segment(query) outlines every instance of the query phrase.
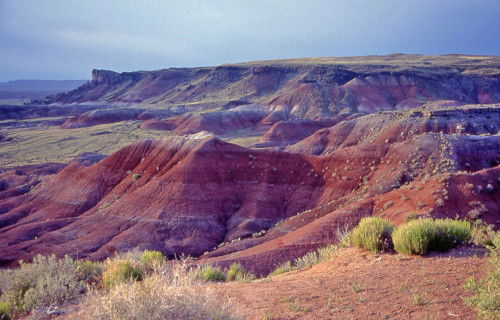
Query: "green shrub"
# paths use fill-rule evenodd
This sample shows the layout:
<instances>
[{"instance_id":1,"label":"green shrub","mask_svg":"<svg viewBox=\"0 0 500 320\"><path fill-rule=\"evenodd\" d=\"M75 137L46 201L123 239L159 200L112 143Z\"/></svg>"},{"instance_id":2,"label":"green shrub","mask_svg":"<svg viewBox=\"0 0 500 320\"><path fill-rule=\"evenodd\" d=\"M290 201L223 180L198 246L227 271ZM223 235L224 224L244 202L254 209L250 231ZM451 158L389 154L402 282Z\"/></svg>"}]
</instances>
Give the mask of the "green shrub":
<instances>
[{"instance_id":1,"label":"green shrub","mask_svg":"<svg viewBox=\"0 0 500 320\"><path fill-rule=\"evenodd\" d=\"M270 274L273 276L289 272L296 269L291 263L292 262L288 261L286 262L281 264Z\"/></svg>"},{"instance_id":2,"label":"green shrub","mask_svg":"<svg viewBox=\"0 0 500 320\"><path fill-rule=\"evenodd\" d=\"M361 220L357 227L352 230L351 237L351 243L361 248L364 248L374 253L391 249L392 246L391 235L394 229L394 225L388 220L377 217L368 217Z\"/></svg>"},{"instance_id":3,"label":"green shrub","mask_svg":"<svg viewBox=\"0 0 500 320\"><path fill-rule=\"evenodd\" d=\"M215 267L211 265L204 265L199 268L199 269L197 273L197 277L199 280L210 281L225 281L226 277L224 273L219 267Z\"/></svg>"},{"instance_id":4,"label":"green shrub","mask_svg":"<svg viewBox=\"0 0 500 320\"><path fill-rule=\"evenodd\" d=\"M398 227L394 232L392 236L394 247L397 252L407 254L415 254L422 255L426 253L430 250L441 251L446 251L468 240L471 235L471 228L470 223L466 221L448 219L440 220L442 219L435 220L428 218L426 219L414 220Z\"/></svg>"},{"instance_id":5,"label":"green shrub","mask_svg":"<svg viewBox=\"0 0 500 320\"><path fill-rule=\"evenodd\" d=\"M84 281L89 284L98 282L102 275L102 267L101 263L87 260L77 261L75 262L77 274L79 279Z\"/></svg>"},{"instance_id":6,"label":"green shrub","mask_svg":"<svg viewBox=\"0 0 500 320\"><path fill-rule=\"evenodd\" d=\"M145 269L149 271L154 269L163 265L165 261L165 258L161 252L157 251L154 251L146 250L142 253L141 257L141 261Z\"/></svg>"},{"instance_id":7,"label":"green shrub","mask_svg":"<svg viewBox=\"0 0 500 320\"><path fill-rule=\"evenodd\" d=\"M227 275L226 280L229 281L233 281L238 279L242 279L246 274L246 270L242 267L240 263L235 262L231 264L229 270L227 271Z\"/></svg>"},{"instance_id":8,"label":"green shrub","mask_svg":"<svg viewBox=\"0 0 500 320\"><path fill-rule=\"evenodd\" d=\"M230 265L230 266L229 270L227 272L226 281L247 282L249 282L255 279L255 275L249 273L242 267L240 263L235 262Z\"/></svg>"},{"instance_id":9,"label":"green shrub","mask_svg":"<svg viewBox=\"0 0 500 320\"><path fill-rule=\"evenodd\" d=\"M468 221L460 220L453 220L448 218L443 220L442 219L434 220L436 227L436 234L432 241L430 246L430 250L441 251L447 251L466 241L470 238L471 234L471 226Z\"/></svg>"},{"instance_id":10,"label":"green shrub","mask_svg":"<svg viewBox=\"0 0 500 320\"><path fill-rule=\"evenodd\" d=\"M10 307L8 303L6 302L0 301L0 320L9 320L10 318Z\"/></svg>"},{"instance_id":11,"label":"green shrub","mask_svg":"<svg viewBox=\"0 0 500 320\"><path fill-rule=\"evenodd\" d=\"M34 258L32 263L26 263L20 260L20 268L6 271L2 275L2 290L8 303L21 312L29 311L38 306L48 306L53 303L60 303L72 298L79 294L83 289L83 283L79 279L75 264L73 260L67 256L63 259L57 259L54 254L48 257L39 255Z\"/></svg>"},{"instance_id":12,"label":"green shrub","mask_svg":"<svg viewBox=\"0 0 500 320\"><path fill-rule=\"evenodd\" d=\"M143 276L143 272L139 265L130 260L123 260L116 258L117 259L107 260L106 264L106 268L102 275L103 283L106 288L110 288L120 283L134 281L138 281L142 280Z\"/></svg>"},{"instance_id":13,"label":"green shrub","mask_svg":"<svg viewBox=\"0 0 500 320\"><path fill-rule=\"evenodd\" d=\"M393 232L392 237L394 247L397 252L411 255L416 254L422 255L426 253L436 233L436 226L432 219L416 219L400 226Z\"/></svg>"},{"instance_id":14,"label":"green shrub","mask_svg":"<svg viewBox=\"0 0 500 320\"><path fill-rule=\"evenodd\" d=\"M472 277L468 279L464 287L474 293L474 296L464 299L465 303L470 306L476 308L479 318L490 319L500 319L500 233L497 232L491 239L492 246L488 246L491 251L491 256L489 259L489 264L486 276L484 278L477 281Z\"/></svg>"}]
</instances>

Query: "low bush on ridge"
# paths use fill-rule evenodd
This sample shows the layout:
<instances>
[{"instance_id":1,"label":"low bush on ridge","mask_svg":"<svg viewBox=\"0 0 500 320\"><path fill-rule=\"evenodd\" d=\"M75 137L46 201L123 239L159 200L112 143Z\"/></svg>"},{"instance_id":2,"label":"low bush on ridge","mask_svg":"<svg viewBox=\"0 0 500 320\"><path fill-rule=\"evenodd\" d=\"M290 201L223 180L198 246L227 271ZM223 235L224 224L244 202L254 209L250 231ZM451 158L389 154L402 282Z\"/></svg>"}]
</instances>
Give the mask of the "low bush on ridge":
<instances>
[{"instance_id":1,"label":"low bush on ridge","mask_svg":"<svg viewBox=\"0 0 500 320\"><path fill-rule=\"evenodd\" d=\"M82 261L76 261L75 264L76 269L79 279L80 279L89 284L95 284L101 280L102 272L102 267L101 263L88 260L84 260Z\"/></svg>"},{"instance_id":2,"label":"low bush on ridge","mask_svg":"<svg viewBox=\"0 0 500 320\"><path fill-rule=\"evenodd\" d=\"M391 236L395 227L389 220L378 217L369 217L361 219L361 220L357 227L354 228L351 233L350 240L352 244L368 250L373 253L375 253L392 249L392 243Z\"/></svg>"},{"instance_id":3,"label":"low bush on ridge","mask_svg":"<svg viewBox=\"0 0 500 320\"><path fill-rule=\"evenodd\" d=\"M430 250L441 251L446 251L468 240L471 235L471 226L469 222L461 220L443 219L434 220L429 218L423 219L413 220L396 228L392 235L394 247L397 252L411 255L415 254L422 255L426 253Z\"/></svg>"},{"instance_id":4,"label":"low bush on ridge","mask_svg":"<svg viewBox=\"0 0 500 320\"><path fill-rule=\"evenodd\" d=\"M400 226L394 231L392 237L394 248L397 252L412 255L414 254L421 255L425 254L428 250L432 240L435 237L436 229L433 219L418 219L416 220L412 220L407 223Z\"/></svg>"},{"instance_id":5,"label":"low bush on ridge","mask_svg":"<svg viewBox=\"0 0 500 320\"><path fill-rule=\"evenodd\" d=\"M470 222L463 220L455 220L447 218L448 219L438 219L434 220L437 229L436 234L434 240L431 244L430 249L437 251L447 251L467 241L471 238L471 226Z\"/></svg>"}]
</instances>

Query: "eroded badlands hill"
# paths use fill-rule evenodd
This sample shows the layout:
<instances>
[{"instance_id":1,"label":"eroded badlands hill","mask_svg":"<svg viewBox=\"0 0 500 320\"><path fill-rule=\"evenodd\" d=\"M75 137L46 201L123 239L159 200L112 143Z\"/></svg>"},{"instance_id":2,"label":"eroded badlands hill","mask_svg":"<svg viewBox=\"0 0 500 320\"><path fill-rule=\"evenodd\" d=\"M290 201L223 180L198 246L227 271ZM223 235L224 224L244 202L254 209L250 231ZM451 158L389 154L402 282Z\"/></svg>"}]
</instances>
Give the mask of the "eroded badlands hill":
<instances>
[{"instance_id":1,"label":"eroded badlands hill","mask_svg":"<svg viewBox=\"0 0 500 320\"><path fill-rule=\"evenodd\" d=\"M391 111L345 119L288 148L288 152L243 148L212 137L172 137L154 141L147 140L126 147L106 158L84 156L76 159L57 174L43 176L40 183L22 180L17 184L12 175L21 175L28 169L18 168L19 172L3 171L0 179L7 181L0 204L0 255L2 265L9 265L20 259L28 259L38 252L102 259L118 251L124 251L136 247L159 250L170 256L182 253L200 257L201 261L216 261L224 266L236 260L257 274L266 274L281 261L292 259L319 246L336 241L338 230L355 225L362 216L382 215L400 224L410 212L439 217L480 218L498 226L500 221L500 136L500 107L492 105L484 107L466 107L441 111ZM21 184L34 186L21 192L11 192Z\"/></svg>"}]
</instances>

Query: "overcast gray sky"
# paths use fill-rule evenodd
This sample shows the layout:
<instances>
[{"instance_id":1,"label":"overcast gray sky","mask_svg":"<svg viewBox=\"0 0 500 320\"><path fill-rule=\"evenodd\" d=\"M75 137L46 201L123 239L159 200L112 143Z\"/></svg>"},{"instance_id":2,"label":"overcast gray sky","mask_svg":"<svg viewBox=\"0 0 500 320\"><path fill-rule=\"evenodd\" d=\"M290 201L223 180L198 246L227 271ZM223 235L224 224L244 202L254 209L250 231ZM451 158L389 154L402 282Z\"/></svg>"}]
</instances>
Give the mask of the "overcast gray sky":
<instances>
[{"instance_id":1,"label":"overcast gray sky","mask_svg":"<svg viewBox=\"0 0 500 320\"><path fill-rule=\"evenodd\" d=\"M494 0L342 0L232 1L214 0L118 1L90 0L73 1L63 0L0 0L0 81L20 79L90 79L91 68L120 71L151 70L173 67L208 66L256 60L304 57L405 53L438 54L455 53L500 55L500 1Z\"/></svg>"}]
</instances>

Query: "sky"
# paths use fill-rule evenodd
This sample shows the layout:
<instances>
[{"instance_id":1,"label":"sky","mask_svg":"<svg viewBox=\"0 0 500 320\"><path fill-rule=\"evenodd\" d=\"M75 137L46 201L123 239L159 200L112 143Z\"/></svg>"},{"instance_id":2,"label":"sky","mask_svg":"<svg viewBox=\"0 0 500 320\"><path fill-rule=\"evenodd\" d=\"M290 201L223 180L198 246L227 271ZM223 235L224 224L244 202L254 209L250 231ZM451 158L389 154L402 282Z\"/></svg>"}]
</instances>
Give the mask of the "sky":
<instances>
[{"instance_id":1,"label":"sky","mask_svg":"<svg viewBox=\"0 0 500 320\"><path fill-rule=\"evenodd\" d=\"M175 67L211 66L248 61L306 57L330 57L411 53L432 55L453 53L487 55L500 55L500 0L300 0L205 0L116 0L83 0L79 1L59 0L0 0L0 81L23 79L90 79L92 68L119 71L154 70Z\"/></svg>"}]
</instances>

